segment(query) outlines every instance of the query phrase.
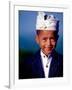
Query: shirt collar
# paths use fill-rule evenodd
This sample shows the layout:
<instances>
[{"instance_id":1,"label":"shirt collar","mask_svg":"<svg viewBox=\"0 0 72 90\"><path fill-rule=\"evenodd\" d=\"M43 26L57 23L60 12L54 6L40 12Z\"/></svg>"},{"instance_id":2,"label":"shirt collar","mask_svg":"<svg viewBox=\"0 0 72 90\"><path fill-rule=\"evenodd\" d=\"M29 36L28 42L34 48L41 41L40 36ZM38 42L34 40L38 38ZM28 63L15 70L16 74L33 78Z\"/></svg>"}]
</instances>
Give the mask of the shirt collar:
<instances>
[{"instance_id":1,"label":"shirt collar","mask_svg":"<svg viewBox=\"0 0 72 90\"><path fill-rule=\"evenodd\" d=\"M42 50L40 52L42 58L49 58L47 59L51 58L51 54L50 54L47 56L44 54Z\"/></svg>"}]
</instances>

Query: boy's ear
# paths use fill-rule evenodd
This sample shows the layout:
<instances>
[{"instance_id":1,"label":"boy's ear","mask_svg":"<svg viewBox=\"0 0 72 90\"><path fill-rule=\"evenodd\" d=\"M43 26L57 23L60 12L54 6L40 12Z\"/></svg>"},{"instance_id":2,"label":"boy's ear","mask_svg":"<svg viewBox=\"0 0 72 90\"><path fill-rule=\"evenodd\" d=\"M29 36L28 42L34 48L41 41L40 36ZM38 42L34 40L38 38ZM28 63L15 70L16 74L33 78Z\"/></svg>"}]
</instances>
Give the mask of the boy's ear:
<instances>
[{"instance_id":1,"label":"boy's ear","mask_svg":"<svg viewBox=\"0 0 72 90\"><path fill-rule=\"evenodd\" d=\"M35 39L37 43L38 45L39 43L39 39L37 34Z\"/></svg>"}]
</instances>

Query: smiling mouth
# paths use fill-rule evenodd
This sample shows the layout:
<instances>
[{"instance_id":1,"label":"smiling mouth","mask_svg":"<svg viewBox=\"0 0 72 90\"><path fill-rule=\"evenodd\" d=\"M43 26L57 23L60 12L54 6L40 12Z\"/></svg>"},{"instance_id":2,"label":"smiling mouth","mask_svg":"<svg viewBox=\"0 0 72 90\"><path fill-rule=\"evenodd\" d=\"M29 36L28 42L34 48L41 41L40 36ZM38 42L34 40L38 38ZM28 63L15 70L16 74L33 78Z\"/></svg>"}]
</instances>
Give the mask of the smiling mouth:
<instances>
[{"instance_id":1,"label":"smiling mouth","mask_svg":"<svg viewBox=\"0 0 72 90\"><path fill-rule=\"evenodd\" d=\"M45 47L45 49L49 51L52 50L53 47Z\"/></svg>"},{"instance_id":2,"label":"smiling mouth","mask_svg":"<svg viewBox=\"0 0 72 90\"><path fill-rule=\"evenodd\" d=\"M48 49L49 48L54 48L50 46L51 47L44 47Z\"/></svg>"}]
</instances>

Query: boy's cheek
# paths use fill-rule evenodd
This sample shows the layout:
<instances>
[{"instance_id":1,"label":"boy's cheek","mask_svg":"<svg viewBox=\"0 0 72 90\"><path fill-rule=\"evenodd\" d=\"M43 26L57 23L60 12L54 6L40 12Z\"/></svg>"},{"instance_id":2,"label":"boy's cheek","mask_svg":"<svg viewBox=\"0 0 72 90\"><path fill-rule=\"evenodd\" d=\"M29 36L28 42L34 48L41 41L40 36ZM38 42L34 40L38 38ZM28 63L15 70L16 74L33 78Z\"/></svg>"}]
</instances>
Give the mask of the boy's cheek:
<instances>
[{"instance_id":1,"label":"boy's cheek","mask_svg":"<svg viewBox=\"0 0 72 90\"><path fill-rule=\"evenodd\" d=\"M55 46L56 44L56 42L53 42L52 45Z\"/></svg>"}]
</instances>

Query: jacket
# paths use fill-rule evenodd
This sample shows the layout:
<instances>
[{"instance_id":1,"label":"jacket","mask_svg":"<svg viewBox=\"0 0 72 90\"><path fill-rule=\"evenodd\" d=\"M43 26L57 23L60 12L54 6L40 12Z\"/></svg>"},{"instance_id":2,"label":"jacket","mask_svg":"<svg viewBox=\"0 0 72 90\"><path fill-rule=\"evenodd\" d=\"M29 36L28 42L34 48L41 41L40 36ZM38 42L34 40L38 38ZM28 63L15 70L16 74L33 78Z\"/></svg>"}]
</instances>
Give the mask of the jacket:
<instances>
[{"instance_id":1,"label":"jacket","mask_svg":"<svg viewBox=\"0 0 72 90\"><path fill-rule=\"evenodd\" d=\"M40 50L32 56L28 57L27 58L22 60L23 61L19 63L19 79L23 79L36 78L45 78L43 67L40 54ZM63 77L63 59L62 55L58 54L54 49L51 55L52 57L52 59L49 71L49 77L48 75L49 78L54 77Z\"/></svg>"}]
</instances>

